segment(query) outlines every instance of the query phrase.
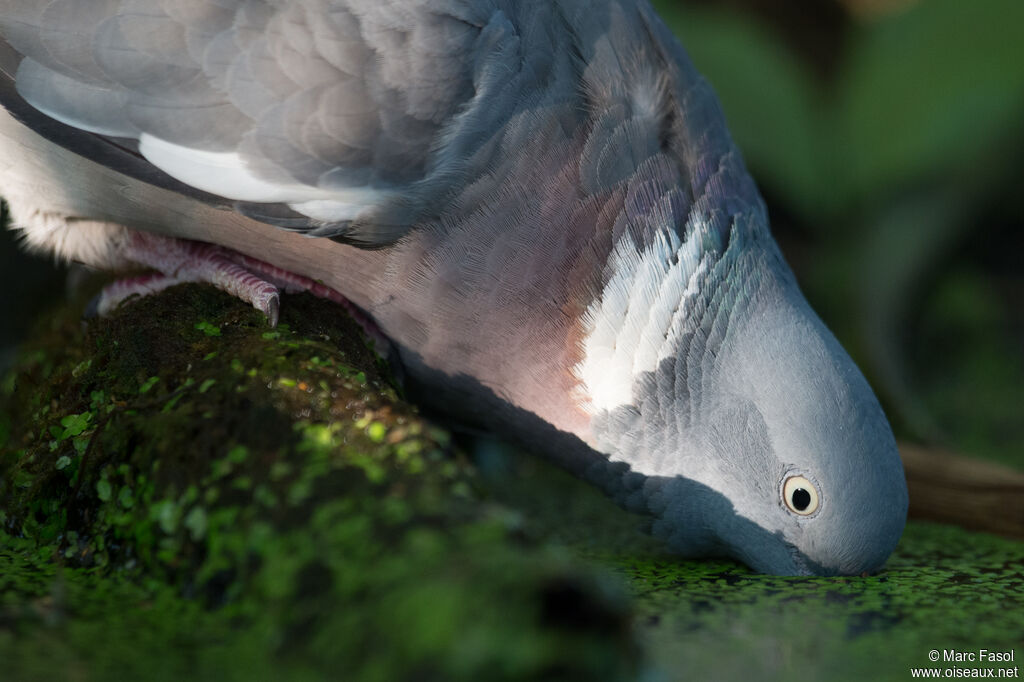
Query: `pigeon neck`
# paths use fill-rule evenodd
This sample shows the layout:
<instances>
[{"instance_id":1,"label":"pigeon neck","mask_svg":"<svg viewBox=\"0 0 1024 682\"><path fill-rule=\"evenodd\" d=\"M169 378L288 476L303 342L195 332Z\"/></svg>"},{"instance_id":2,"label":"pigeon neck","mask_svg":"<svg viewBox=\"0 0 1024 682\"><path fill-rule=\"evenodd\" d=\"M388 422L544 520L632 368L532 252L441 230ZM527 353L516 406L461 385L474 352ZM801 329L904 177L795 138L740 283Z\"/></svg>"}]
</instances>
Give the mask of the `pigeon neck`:
<instances>
[{"instance_id":1,"label":"pigeon neck","mask_svg":"<svg viewBox=\"0 0 1024 682\"><path fill-rule=\"evenodd\" d=\"M602 288L583 314L582 357L573 369L583 391L582 401L593 414L612 411L621 406L635 405L635 384L642 375L653 372L664 360L675 356L685 335L694 333L724 305L721 295L733 273L734 256L754 231L763 230L761 221L738 215L727 219L695 201L684 221L677 220L685 205L680 191L672 188L655 201L644 201L648 208L636 223L637 229L623 229L610 255ZM636 196L626 199L625 215L635 211Z\"/></svg>"}]
</instances>

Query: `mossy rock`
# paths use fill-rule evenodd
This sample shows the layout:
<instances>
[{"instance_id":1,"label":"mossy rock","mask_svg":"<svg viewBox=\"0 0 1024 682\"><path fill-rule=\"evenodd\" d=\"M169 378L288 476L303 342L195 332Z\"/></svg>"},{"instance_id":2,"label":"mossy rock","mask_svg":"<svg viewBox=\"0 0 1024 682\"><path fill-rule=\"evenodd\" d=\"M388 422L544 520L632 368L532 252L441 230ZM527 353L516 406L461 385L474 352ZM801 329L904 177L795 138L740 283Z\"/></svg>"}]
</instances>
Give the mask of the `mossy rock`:
<instances>
[{"instance_id":1,"label":"mossy rock","mask_svg":"<svg viewBox=\"0 0 1024 682\"><path fill-rule=\"evenodd\" d=\"M0 468L3 537L0 541L0 655L7 679L56 679L72 671L84 679L418 679L630 679L639 662L624 597L599 572L522 534L510 511L485 499L473 467L450 445L448 433L424 421L400 399L355 325L334 306L305 296L287 296L281 326L271 330L259 314L206 287L186 286L137 302L109 318L82 325L65 314L54 319L5 385L7 409Z\"/></svg>"},{"instance_id":2,"label":"mossy rock","mask_svg":"<svg viewBox=\"0 0 1024 682\"><path fill-rule=\"evenodd\" d=\"M909 679L911 667L930 667L929 651L1024 651L1024 543L913 521L883 573L866 578L790 578L758 575L727 561L684 561L670 555L641 531L642 519L619 510L596 490L536 458L483 441L471 462L447 435L406 405L355 327L331 305L301 295L284 298L282 325L273 331L259 315L216 291L192 285L171 290L82 327L73 309L48 318L4 386L0 419L0 651L4 679L435 680ZM1016 663L979 661L961 668L1012 668Z\"/></svg>"}]
</instances>

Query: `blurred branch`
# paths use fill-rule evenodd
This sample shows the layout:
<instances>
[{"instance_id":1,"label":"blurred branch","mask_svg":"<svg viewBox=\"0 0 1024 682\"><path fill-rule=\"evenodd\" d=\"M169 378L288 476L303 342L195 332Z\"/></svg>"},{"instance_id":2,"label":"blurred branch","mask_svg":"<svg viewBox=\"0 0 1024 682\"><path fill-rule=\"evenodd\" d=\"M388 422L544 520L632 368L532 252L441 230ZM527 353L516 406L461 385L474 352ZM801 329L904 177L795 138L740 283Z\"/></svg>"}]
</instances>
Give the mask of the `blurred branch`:
<instances>
[{"instance_id":1,"label":"blurred branch","mask_svg":"<svg viewBox=\"0 0 1024 682\"><path fill-rule=\"evenodd\" d=\"M1024 540L1024 473L990 462L901 442L900 449L906 474L910 497L909 517L954 524L970 529L989 532Z\"/></svg>"}]
</instances>

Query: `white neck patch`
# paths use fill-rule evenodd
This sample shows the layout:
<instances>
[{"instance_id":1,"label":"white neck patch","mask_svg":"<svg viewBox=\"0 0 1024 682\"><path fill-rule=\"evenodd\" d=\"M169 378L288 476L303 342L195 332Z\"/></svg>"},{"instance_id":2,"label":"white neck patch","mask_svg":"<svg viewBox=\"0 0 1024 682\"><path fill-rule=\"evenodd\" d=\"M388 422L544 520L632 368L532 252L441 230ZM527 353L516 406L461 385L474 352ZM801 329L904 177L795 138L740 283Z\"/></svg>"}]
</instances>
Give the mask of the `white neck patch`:
<instances>
[{"instance_id":1,"label":"white neck patch","mask_svg":"<svg viewBox=\"0 0 1024 682\"><path fill-rule=\"evenodd\" d=\"M700 275L707 266L701 242L702 223L688 225L689 239L683 243L673 229L660 229L654 241L641 252L627 230L615 246L609 260L613 274L599 297L593 301L584 314L583 358L572 370L582 385L581 405L593 413L635 403L633 389L636 378L643 373L650 372L675 349Z\"/></svg>"}]
</instances>

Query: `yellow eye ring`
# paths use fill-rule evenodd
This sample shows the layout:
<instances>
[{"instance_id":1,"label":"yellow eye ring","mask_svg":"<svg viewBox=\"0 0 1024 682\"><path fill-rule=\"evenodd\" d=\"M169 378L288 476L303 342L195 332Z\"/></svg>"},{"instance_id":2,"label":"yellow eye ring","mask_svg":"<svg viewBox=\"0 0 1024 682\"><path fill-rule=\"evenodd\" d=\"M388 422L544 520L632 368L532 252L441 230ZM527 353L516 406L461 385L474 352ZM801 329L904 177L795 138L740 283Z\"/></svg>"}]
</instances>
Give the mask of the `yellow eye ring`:
<instances>
[{"instance_id":1,"label":"yellow eye ring","mask_svg":"<svg viewBox=\"0 0 1024 682\"><path fill-rule=\"evenodd\" d=\"M808 516L814 514L820 506L820 496L816 487L809 479L801 475L794 475L785 479L782 488L782 497L787 508L792 512L801 516Z\"/></svg>"}]
</instances>

